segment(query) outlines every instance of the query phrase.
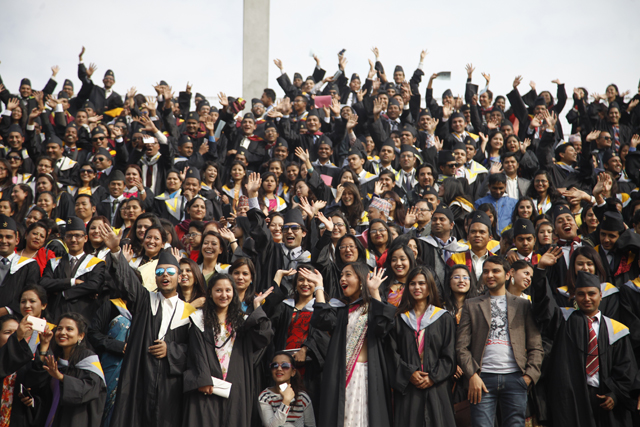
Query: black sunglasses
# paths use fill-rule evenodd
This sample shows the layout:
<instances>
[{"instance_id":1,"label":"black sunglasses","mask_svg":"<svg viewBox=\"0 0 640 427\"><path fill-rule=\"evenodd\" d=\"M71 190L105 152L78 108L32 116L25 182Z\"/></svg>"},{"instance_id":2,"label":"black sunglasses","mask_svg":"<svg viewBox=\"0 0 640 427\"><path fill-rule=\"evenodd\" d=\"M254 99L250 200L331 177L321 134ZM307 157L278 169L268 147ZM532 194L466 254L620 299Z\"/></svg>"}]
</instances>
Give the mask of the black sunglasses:
<instances>
[{"instance_id":1,"label":"black sunglasses","mask_svg":"<svg viewBox=\"0 0 640 427\"><path fill-rule=\"evenodd\" d=\"M91 141L101 141L107 138L105 137L96 137L91 139L93 140Z\"/></svg>"},{"instance_id":2,"label":"black sunglasses","mask_svg":"<svg viewBox=\"0 0 640 427\"><path fill-rule=\"evenodd\" d=\"M277 370L279 366L280 368L281 366L282 370L287 370L291 369L292 365L288 362L283 362L279 364L276 362L272 362L269 366L271 370Z\"/></svg>"}]
</instances>

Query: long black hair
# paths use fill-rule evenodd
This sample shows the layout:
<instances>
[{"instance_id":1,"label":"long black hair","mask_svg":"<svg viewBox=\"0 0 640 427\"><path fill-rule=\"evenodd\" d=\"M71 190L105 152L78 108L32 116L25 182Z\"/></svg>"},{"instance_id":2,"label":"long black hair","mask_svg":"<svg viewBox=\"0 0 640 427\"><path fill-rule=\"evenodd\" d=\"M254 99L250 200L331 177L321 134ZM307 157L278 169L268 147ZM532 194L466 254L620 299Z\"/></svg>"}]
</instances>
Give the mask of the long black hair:
<instances>
[{"instance_id":1,"label":"long black hair","mask_svg":"<svg viewBox=\"0 0 640 427\"><path fill-rule=\"evenodd\" d=\"M368 229L369 233L367 242L369 250L378 256L382 255L375 246L372 241L371 234L370 230L373 225L379 223L383 225L387 233L387 237L388 237L386 245L387 251L391 246L393 242L393 235L391 234L391 230L389 226L385 221L378 219L374 219L370 221Z\"/></svg>"},{"instance_id":2,"label":"long black hair","mask_svg":"<svg viewBox=\"0 0 640 427\"><path fill-rule=\"evenodd\" d=\"M226 316L226 321L225 325L231 327L231 334L235 334L244 323L244 314L233 277L227 274L217 273L210 278L208 284L208 289L205 302L203 309L204 326L213 330L214 338L216 341L221 331L219 320L216 311L217 307L212 297L212 293L213 289L217 283L222 280L228 280L232 286L233 292L233 296L228 308Z\"/></svg>"},{"instance_id":3,"label":"long black hair","mask_svg":"<svg viewBox=\"0 0 640 427\"><path fill-rule=\"evenodd\" d=\"M458 306L450 284L453 274L455 270L462 269L466 271L470 278L470 286L469 291L465 294L465 299L473 298L479 295L479 293L476 282L468 267L463 264L456 264L449 269L443 288L443 293L444 307L456 317L459 307Z\"/></svg>"},{"instance_id":4,"label":"long black hair","mask_svg":"<svg viewBox=\"0 0 640 427\"><path fill-rule=\"evenodd\" d=\"M185 302L189 303L201 297L206 297L206 291L205 287L206 285L204 277L200 269L196 263L192 259L188 258L183 258L179 260L179 264L187 264L190 268L194 278L191 300ZM181 287L178 285L177 291L180 299L184 300Z\"/></svg>"},{"instance_id":5,"label":"long black hair","mask_svg":"<svg viewBox=\"0 0 640 427\"><path fill-rule=\"evenodd\" d=\"M25 292L29 291L33 292L37 295L40 300L42 306L48 305L48 300L47 291L41 286L36 284L32 284L26 286L22 291L20 295L21 300ZM46 318L46 308L42 308L41 318Z\"/></svg>"},{"instance_id":6,"label":"long black hair","mask_svg":"<svg viewBox=\"0 0 640 427\"><path fill-rule=\"evenodd\" d=\"M347 264L343 267L342 272L346 267L351 267L354 271L360 282L361 290L360 296L362 299L364 307L365 308L363 314L368 312L369 305L372 299L367 286L367 280L370 273L370 269L365 263L359 262L352 262ZM344 296L343 301L347 306L350 302L348 298Z\"/></svg>"},{"instance_id":7,"label":"long black hair","mask_svg":"<svg viewBox=\"0 0 640 427\"><path fill-rule=\"evenodd\" d=\"M397 278L391 264L393 253L398 250L402 250L409 260L409 272L411 272L417 265L412 249L409 248L407 244L409 239L403 236L394 241L389 247L387 251L387 256L383 267L386 269L387 280L383 283L381 291L386 295L389 288ZM405 289L408 282L408 275L405 284Z\"/></svg>"},{"instance_id":8,"label":"long black hair","mask_svg":"<svg viewBox=\"0 0 640 427\"><path fill-rule=\"evenodd\" d=\"M398 315L408 311L414 308L416 302L408 289L409 283L419 275L424 275L426 281L428 294L427 297L427 307L431 305L442 308L434 276L426 266L418 266L409 271L407 278L406 286L399 304L396 310L396 315Z\"/></svg>"},{"instance_id":9,"label":"long black hair","mask_svg":"<svg viewBox=\"0 0 640 427\"><path fill-rule=\"evenodd\" d=\"M294 400L290 404L291 407L297 398L300 392L305 391L304 388L300 373L295 369L295 361L291 353L286 351L277 351L273 356L271 360L273 364L273 362L277 356L284 356L288 359L291 366L292 371L296 370L296 374L294 377L293 372L289 382L295 394ZM272 382L272 384L276 384ZM273 382L273 375L272 380Z\"/></svg>"},{"instance_id":10,"label":"long black hair","mask_svg":"<svg viewBox=\"0 0 640 427\"><path fill-rule=\"evenodd\" d=\"M229 269L229 274L233 277L233 272L237 269L243 266L247 266L250 272L251 276L251 281L245 292L244 298L242 302L245 302L248 306L252 303L255 296L256 286L256 272L254 264L250 257L240 257L235 260L231 265ZM235 281L234 284L235 287Z\"/></svg>"},{"instance_id":11,"label":"long black hair","mask_svg":"<svg viewBox=\"0 0 640 427\"><path fill-rule=\"evenodd\" d=\"M343 243L345 239L349 239L353 240L355 246L358 252L357 262L366 263L367 258L366 251L363 244L360 241L355 235L348 233L343 236L336 242L334 259L336 264L340 270L347 264L343 261L341 257L339 248Z\"/></svg>"}]
</instances>

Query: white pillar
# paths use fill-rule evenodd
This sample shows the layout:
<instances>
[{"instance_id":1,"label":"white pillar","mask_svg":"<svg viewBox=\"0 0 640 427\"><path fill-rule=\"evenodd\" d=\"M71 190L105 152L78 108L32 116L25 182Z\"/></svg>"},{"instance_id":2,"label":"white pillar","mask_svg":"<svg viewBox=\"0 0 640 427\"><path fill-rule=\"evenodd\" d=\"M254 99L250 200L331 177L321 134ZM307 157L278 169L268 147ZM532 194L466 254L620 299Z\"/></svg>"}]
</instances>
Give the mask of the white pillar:
<instances>
[{"instance_id":1,"label":"white pillar","mask_svg":"<svg viewBox=\"0 0 640 427\"><path fill-rule=\"evenodd\" d=\"M264 89L268 87L269 45L270 0L244 0L243 27L243 84L242 97L247 101L247 105L250 110L250 102L251 98L260 98ZM249 111L245 106L245 112Z\"/></svg>"}]
</instances>

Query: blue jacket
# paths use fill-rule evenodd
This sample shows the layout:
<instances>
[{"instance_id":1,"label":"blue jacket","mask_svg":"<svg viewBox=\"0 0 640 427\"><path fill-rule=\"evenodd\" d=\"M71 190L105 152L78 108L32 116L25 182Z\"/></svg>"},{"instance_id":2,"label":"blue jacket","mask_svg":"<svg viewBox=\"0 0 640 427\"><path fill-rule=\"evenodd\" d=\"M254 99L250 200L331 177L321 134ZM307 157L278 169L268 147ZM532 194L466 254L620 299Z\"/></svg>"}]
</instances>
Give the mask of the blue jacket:
<instances>
[{"instance_id":1,"label":"blue jacket","mask_svg":"<svg viewBox=\"0 0 640 427\"><path fill-rule=\"evenodd\" d=\"M475 204L476 210L481 205L485 203L489 203L493 205L496 210L497 214L498 229L497 232L500 233L510 224L513 211L518 200L508 197L505 192L502 198L496 199L490 194L480 199L476 200ZM495 236L493 237L497 238L500 236Z\"/></svg>"}]
</instances>

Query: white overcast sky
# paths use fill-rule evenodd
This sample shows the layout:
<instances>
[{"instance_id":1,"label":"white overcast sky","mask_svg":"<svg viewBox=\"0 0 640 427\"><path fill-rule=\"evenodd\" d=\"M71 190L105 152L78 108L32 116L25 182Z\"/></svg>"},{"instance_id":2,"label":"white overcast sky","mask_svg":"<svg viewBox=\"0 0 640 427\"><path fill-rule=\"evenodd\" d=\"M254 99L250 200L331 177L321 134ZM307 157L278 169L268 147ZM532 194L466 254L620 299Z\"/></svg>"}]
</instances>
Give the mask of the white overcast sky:
<instances>
[{"instance_id":1,"label":"white overcast sky","mask_svg":"<svg viewBox=\"0 0 640 427\"><path fill-rule=\"evenodd\" d=\"M523 75L522 94L528 90L528 81L535 80L539 91L549 89L556 95L551 80L558 78L566 84L569 95L573 87L584 86L591 92L604 92L608 83L615 82L621 90L637 91L640 74L640 37L637 30L640 2L636 0L601 0L487 1L460 0L447 2L419 1L271 0L270 25L270 58L281 58L290 77L296 70L307 77L315 66L309 51L317 52L329 74L336 70L336 53L345 47L348 61L347 74L354 72L366 76L372 46L379 46L383 63L388 71L400 63L409 75L417 65L420 51L425 48L429 51L425 64L425 75L440 71L452 71L452 82L435 82L434 89L438 97L449 86L455 95L464 91L465 63L472 62L476 68L473 82L483 85L482 72L491 73L491 88L495 94L507 94L515 75ZM145 95L153 94L152 84L164 78L176 90L183 90L188 80L195 90L211 98L220 91L239 97L242 87L242 24L243 2L238 0L157 0L153 1L121 0L98 2L83 0L0 0L3 24L0 28L0 74L10 90L16 94L21 77L30 77L35 88L43 88L54 64L61 66L58 91L64 78L72 78L78 92L77 57L82 45L86 46L85 63L95 62L99 67L93 80L98 82L109 67L115 71L117 92L124 94L132 85ZM270 61L268 84L282 94L275 80L279 72ZM426 78L420 88L424 95Z\"/></svg>"}]
</instances>

